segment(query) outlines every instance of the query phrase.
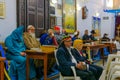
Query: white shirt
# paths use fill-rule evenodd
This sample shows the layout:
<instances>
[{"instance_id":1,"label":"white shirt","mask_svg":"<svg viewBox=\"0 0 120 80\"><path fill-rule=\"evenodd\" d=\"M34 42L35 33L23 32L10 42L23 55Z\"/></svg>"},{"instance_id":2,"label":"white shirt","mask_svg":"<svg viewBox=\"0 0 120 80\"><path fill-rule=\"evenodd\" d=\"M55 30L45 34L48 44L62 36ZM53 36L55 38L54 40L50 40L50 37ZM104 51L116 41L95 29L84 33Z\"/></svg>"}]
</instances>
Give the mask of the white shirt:
<instances>
[{"instance_id":1,"label":"white shirt","mask_svg":"<svg viewBox=\"0 0 120 80\"><path fill-rule=\"evenodd\" d=\"M76 64L77 64L77 62L75 58L74 57L71 52L71 48L67 48L68 51L72 58L72 62Z\"/></svg>"}]
</instances>

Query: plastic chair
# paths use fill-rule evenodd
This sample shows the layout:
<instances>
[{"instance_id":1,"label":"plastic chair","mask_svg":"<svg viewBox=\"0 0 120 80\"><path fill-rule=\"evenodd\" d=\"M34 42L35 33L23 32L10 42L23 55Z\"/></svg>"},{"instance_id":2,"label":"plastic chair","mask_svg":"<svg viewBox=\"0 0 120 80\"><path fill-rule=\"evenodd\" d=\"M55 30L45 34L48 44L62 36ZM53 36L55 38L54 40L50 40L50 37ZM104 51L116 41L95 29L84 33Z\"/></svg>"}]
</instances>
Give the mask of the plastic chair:
<instances>
[{"instance_id":1,"label":"plastic chair","mask_svg":"<svg viewBox=\"0 0 120 80\"><path fill-rule=\"evenodd\" d=\"M76 71L74 66L71 66L71 68L73 72L74 76L63 76L60 71L60 74L59 72L60 78L60 80L67 80L65 79L69 80L73 79L74 80L81 80L81 78L80 77L76 75ZM59 65L56 55L57 50L54 50L55 57L57 65Z\"/></svg>"},{"instance_id":2,"label":"plastic chair","mask_svg":"<svg viewBox=\"0 0 120 80\"><path fill-rule=\"evenodd\" d=\"M114 73L111 73L112 68L114 70L118 68L114 67L115 64L117 65L118 63L114 61L113 63L112 61L114 58L119 58L120 59L120 55L117 55L117 54L109 54L109 56L108 56L107 64L105 70L103 72L99 80L109 80L110 75L112 75L113 77L117 76L116 77L119 77L120 75L118 74L118 76L115 74ZM113 76L114 74L115 76ZM114 63L116 63L114 64ZM114 68L114 69L113 68Z\"/></svg>"},{"instance_id":3,"label":"plastic chair","mask_svg":"<svg viewBox=\"0 0 120 80\"><path fill-rule=\"evenodd\" d=\"M109 72L108 73L107 80L111 80L111 76L112 78L115 72L116 74L116 71L120 71L120 62L118 62L112 61L110 65ZM120 76L120 73L117 75Z\"/></svg>"}]
</instances>

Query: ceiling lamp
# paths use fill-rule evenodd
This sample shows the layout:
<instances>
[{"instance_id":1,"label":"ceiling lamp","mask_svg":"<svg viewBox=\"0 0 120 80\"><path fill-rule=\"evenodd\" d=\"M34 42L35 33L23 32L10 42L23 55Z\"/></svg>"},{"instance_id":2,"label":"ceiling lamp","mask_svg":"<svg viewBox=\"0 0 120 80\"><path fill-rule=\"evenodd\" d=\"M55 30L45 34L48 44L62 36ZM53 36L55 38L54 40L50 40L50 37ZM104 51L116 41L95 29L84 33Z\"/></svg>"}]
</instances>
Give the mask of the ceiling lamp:
<instances>
[{"instance_id":1,"label":"ceiling lamp","mask_svg":"<svg viewBox=\"0 0 120 80\"><path fill-rule=\"evenodd\" d=\"M53 4L56 4L57 2L57 0L51 0Z\"/></svg>"}]
</instances>

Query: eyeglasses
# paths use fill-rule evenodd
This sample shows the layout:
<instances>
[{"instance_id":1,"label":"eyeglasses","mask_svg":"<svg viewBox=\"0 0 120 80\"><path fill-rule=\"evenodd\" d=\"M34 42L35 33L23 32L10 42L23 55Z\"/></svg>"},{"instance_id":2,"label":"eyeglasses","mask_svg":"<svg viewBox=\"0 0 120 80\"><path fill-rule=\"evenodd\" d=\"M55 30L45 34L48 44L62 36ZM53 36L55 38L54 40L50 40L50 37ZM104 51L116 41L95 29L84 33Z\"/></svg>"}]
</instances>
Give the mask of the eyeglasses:
<instances>
[{"instance_id":1,"label":"eyeglasses","mask_svg":"<svg viewBox=\"0 0 120 80\"><path fill-rule=\"evenodd\" d=\"M67 40L64 42L72 42L72 40Z\"/></svg>"},{"instance_id":2,"label":"eyeglasses","mask_svg":"<svg viewBox=\"0 0 120 80\"><path fill-rule=\"evenodd\" d=\"M71 36L64 36L63 39L71 38Z\"/></svg>"}]
</instances>

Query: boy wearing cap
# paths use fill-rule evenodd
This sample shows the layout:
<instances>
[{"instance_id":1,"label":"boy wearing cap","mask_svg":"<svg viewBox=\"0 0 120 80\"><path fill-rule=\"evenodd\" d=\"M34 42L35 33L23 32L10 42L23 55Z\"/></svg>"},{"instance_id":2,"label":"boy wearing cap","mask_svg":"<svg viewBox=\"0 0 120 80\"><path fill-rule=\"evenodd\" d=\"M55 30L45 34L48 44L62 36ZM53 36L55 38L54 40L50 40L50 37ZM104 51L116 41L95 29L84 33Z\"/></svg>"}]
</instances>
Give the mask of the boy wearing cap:
<instances>
[{"instance_id":1,"label":"boy wearing cap","mask_svg":"<svg viewBox=\"0 0 120 80\"><path fill-rule=\"evenodd\" d=\"M109 37L108 39L108 34L106 33L105 32L102 38L102 41L110 41Z\"/></svg>"},{"instance_id":2,"label":"boy wearing cap","mask_svg":"<svg viewBox=\"0 0 120 80\"><path fill-rule=\"evenodd\" d=\"M62 39L62 35L60 33L60 27L58 26L54 26L54 31L55 37L57 41L57 42L59 45Z\"/></svg>"},{"instance_id":3,"label":"boy wearing cap","mask_svg":"<svg viewBox=\"0 0 120 80\"><path fill-rule=\"evenodd\" d=\"M62 74L62 75L69 76L73 75L72 71L70 67L73 66L75 67L77 76L81 76L79 77L82 78L82 80L96 80L95 77L91 71L87 71L84 67L82 62L79 62L76 56L75 57L75 53L72 52L72 47L71 49L72 41L71 36L64 36L62 40L62 42L58 49L57 53L56 54L57 59L59 64L58 68Z\"/></svg>"},{"instance_id":4,"label":"boy wearing cap","mask_svg":"<svg viewBox=\"0 0 120 80\"><path fill-rule=\"evenodd\" d=\"M90 38L89 36L90 40L94 41L98 40L95 38L95 34L96 34L95 30L92 30L91 33Z\"/></svg>"},{"instance_id":5,"label":"boy wearing cap","mask_svg":"<svg viewBox=\"0 0 120 80\"><path fill-rule=\"evenodd\" d=\"M92 71L95 76L96 80L99 80L100 75L101 75L103 70L102 67L96 66L98 65L89 64L86 57L86 54L82 52L83 45L83 41L79 39L76 39L73 44L74 49L73 50L73 51L77 57L79 61L85 62L86 66L87 64L87 69L91 71Z\"/></svg>"}]
</instances>

